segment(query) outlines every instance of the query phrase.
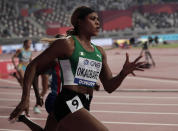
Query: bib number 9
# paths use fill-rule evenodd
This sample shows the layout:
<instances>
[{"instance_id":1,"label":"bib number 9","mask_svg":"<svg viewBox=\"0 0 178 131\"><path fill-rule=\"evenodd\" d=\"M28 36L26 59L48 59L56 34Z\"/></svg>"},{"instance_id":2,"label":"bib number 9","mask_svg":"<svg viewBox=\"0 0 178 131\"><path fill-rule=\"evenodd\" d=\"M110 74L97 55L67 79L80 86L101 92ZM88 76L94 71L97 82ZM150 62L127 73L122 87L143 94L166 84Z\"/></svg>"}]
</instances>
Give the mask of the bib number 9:
<instances>
[{"instance_id":1,"label":"bib number 9","mask_svg":"<svg viewBox=\"0 0 178 131\"><path fill-rule=\"evenodd\" d=\"M75 97L68 101L66 101L66 103L68 106L71 112L73 113L77 111L82 108L83 108L83 105L79 97L77 96L75 96Z\"/></svg>"}]
</instances>

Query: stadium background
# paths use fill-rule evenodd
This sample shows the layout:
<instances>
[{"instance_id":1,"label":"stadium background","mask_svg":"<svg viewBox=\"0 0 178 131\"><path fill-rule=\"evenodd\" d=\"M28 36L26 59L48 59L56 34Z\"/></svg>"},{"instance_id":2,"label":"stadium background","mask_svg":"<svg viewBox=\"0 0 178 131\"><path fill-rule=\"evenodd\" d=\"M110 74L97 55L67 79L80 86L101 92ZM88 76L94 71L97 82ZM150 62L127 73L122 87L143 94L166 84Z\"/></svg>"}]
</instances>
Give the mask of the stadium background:
<instances>
[{"instance_id":1,"label":"stadium background","mask_svg":"<svg viewBox=\"0 0 178 131\"><path fill-rule=\"evenodd\" d=\"M100 17L101 24L102 30L100 33L99 38L125 38L138 37L152 35L170 34L174 34L178 33L176 28L178 27L178 3L174 0L115 0L105 0L107 1L99 0L74 0L76 1L68 0L6 0L0 0L0 45L9 44L16 44L20 42L24 37L31 38L35 41L35 40L39 40L40 37L56 35L54 34L59 33L65 33L66 30L71 27L70 21L70 17L72 12L77 6L84 5L89 6L95 9L98 13ZM165 39L174 40L178 39L175 35L173 38L163 38Z\"/></svg>"},{"instance_id":2,"label":"stadium background","mask_svg":"<svg viewBox=\"0 0 178 131\"><path fill-rule=\"evenodd\" d=\"M0 0L0 54L7 54L15 52L15 50L21 47L23 40L28 39L33 39L32 50L35 51L43 51L47 46L39 41L42 37L52 37L58 33L65 34L66 30L72 28L70 21L70 17L72 12L77 6L84 5L89 6L93 8L98 12L101 23L101 30L98 36L93 38L92 41L95 44L107 47L113 47L113 45L117 47L122 47L126 45L139 46L140 42L144 41L151 37L154 44L155 42L155 38L158 37L158 43L175 43L178 39L178 2L175 0L109 0L102 1L104 0L74 0L29 0ZM11 61L12 60L1 58L0 63L0 67L1 78L6 78L10 76L8 74L14 71Z\"/></svg>"},{"instance_id":3,"label":"stadium background","mask_svg":"<svg viewBox=\"0 0 178 131\"><path fill-rule=\"evenodd\" d=\"M22 42L26 39L33 39L32 49L34 57L38 55L42 50L46 48L47 44L41 43L39 40L44 37L52 37L58 33L64 33L67 29L71 28L70 19L71 13L77 6L84 5L92 7L98 12L100 19L102 28L98 36L92 38L92 42L106 48L106 53L108 57L108 63L114 76L120 71L125 60L125 53L128 52L130 56L130 61L139 56L141 49L142 42L152 38L150 50L156 63L156 67L147 69L143 72L136 72L136 77L129 75L118 90L112 94L108 94L104 92L102 86L100 92L94 92L94 99L91 106L91 113L106 125L110 131L115 131L119 130L126 131L130 131L134 129L134 131L178 131L178 99L177 95L178 87L178 75L177 64L178 48L173 48L178 46L178 0L0 0L0 95L0 131L22 131L29 130L26 126L21 123L9 124L8 119L10 113L20 101L21 94L21 90L20 86L14 78L10 77L9 74L15 71L11 61L11 57L16 50L22 46ZM47 113L42 106L42 114L38 115L32 113L32 107L35 103L35 98L32 90L30 109L31 119L38 123L44 128ZM156 35L158 38L158 46L155 41ZM171 48L159 48L163 46L173 47Z\"/></svg>"}]
</instances>

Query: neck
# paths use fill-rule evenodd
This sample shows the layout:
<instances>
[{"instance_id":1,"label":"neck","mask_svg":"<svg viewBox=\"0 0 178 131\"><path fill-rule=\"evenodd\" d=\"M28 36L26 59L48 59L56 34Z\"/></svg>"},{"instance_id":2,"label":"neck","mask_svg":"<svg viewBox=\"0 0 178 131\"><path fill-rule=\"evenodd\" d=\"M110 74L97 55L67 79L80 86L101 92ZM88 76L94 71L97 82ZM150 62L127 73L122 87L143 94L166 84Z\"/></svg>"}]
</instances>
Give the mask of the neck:
<instances>
[{"instance_id":1,"label":"neck","mask_svg":"<svg viewBox=\"0 0 178 131\"><path fill-rule=\"evenodd\" d=\"M28 50L30 48L24 47L25 50Z\"/></svg>"},{"instance_id":2,"label":"neck","mask_svg":"<svg viewBox=\"0 0 178 131\"><path fill-rule=\"evenodd\" d=\"M77 38L80 43L84 49L90 52L93 52L94 50L93 46L91 44L91 36L87 35L89 36L85 35L78 35Z\"/></svg>"},{"instance_id":3,"label":"neck","mask_svg":"<svg viewBox=\"0 0 178 131\"><path fill-rule=\"evenodd\" d=\"M87 35L89 36L85 35L78 35L79 40L82 42L87 43L85 44L90 44L91 40L91 36Z\"/></svg>"}]
</instances>

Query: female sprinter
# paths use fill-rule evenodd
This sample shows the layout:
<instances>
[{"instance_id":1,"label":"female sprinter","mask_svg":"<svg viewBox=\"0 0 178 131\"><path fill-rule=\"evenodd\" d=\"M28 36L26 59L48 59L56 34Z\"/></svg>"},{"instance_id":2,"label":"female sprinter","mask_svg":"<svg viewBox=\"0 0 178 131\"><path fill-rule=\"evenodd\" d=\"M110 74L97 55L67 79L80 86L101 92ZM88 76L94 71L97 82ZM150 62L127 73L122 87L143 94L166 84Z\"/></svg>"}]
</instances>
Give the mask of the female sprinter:
<instances>
[{"instance_id":1,"label":"female sprinter","mask_svg":"<svg viewBox=\"0 0 178 131\"><path fill-rule=\"evenodd\" d=\"M133 62L129 62L129 57L126 53L126 60L120 73L114 77L113 77L110 69L107 63L107 60L105 52L102 48L91 43L91 37L98 35L100 26L97 13L90 8L83 6L77 8L72 15L71 22L74 27L75 35L62 39L56 40L53 44L37 57L29 64L25 73L22 97L21 101L14 111L10 115L10 120L17 118L24 110L27 116L28 115L29 109L29 103L30 87L32 83L36 73L40 73L56 58L60 59L60 64L63 78L62 81L63 81L62 90L57 97L55 101L55 105L54 109L53 114L58 123L56 129L58 131L108 131L108 129L99 121L93 116L89 113L90 103L92 98L93 92L93 88L95 84L99 77L104 88L108 93L111 93L117 89L128 74L132 74L135 75L133 71L137 70L144 71L138 67L144 63L142 62L138 62L142 56L137 57Z\"/></svg>"},{"instance_id":2,"label":"female sprinter","mask_svg":"<svg viewBox=\"0 0 178 131\"><path fill-rule=\"evenodd\" d=\"M54 117L53 115L54 107L54 103L57 96L60 92L62 88L61 87L61 75L59 63L56 61L55 61L49 65L52 66L48 70L52 76L51 75L50 87L51 91L48 95L45 102L45 108L48 113L48 116L44 130L42 127L41 127L36 123L32 121L27 117L26 118L25 114L19 115L18 120L18 122L22 122L28 126L32 131L41 131L46 130L55 131L57 126L57 122ZM41 106L43 105L43 97L39 94L38 83L38 75L37 73L35 79L34 77L33 88L35 92L36 100L36 105ZM40 40L43 41L50 43L57 39L48 38L44 38ZM99 83L96 83L94 89L97 91L99 91L100 86ZM65 37L65 36L58 34L54 37L57 38ZM72 32L67 31L67 35L69 36ZM52 123L54 124L51 124Z\"/></svg>"},{"instance_id":3,"label":"female sprinter","mask_svg":"<svg viewBox=\"0 0 178 131\"><path fill-rule=\"evenodd\" d=\"M12 57L12 62L17 72L15 73L13 73L13 75L17 80L20 84L22 87L23 85L22 86L23 82L23 79L26 68L29 63L32 59L32 53L30 49L32 41L31 43L31 40L25 40L23 43L23 48L16 51L16 52ZM19 63L17 66L14 59L17 58L19 59Z\"/></svg>"}]
</instances>

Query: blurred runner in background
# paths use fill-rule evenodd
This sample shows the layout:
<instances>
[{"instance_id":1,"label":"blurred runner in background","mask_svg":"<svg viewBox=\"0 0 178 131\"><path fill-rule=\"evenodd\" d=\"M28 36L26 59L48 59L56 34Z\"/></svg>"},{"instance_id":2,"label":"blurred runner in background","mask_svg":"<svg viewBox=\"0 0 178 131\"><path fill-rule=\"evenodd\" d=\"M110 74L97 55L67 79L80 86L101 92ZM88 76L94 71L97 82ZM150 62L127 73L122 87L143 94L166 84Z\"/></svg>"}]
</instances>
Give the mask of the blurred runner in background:
<instances>
[{"instance_id":1,"label":"blurred runner in background","mask_svg":"<svg viewBox=\"0 0 178 131\"><path fill-rule=\"evenodd\" d=\"M14 66L14 67L16 70L17 71L12 74L11 75L15 77L22 87L23 85L23 80L25 71L27 66L32 59L32 51L30 49L32 41L30 40L25 40L23 43L23 48L17 50L13 56L12 57L12 62ZM18 58L19 62L18 65L16 65L15 60L15 58Z\"/></svg>"},{"instance_id":2,"label":"blurred runner in background","mask_svg":"<svg viewBox=\"0 0 178 131\"><path fill-rule=\"evenodd\" d=\"M142 56L144 52L145 60L146 64L142 66L144 66L144 68L150 68L151 66L150 62L149 61L151 60L153 66L155 66L155 61L153 59L151 52L149 50L148 43L146 40L143 44L142 49L140 53L140 56Z\"/></svg>"}]
</instances>

